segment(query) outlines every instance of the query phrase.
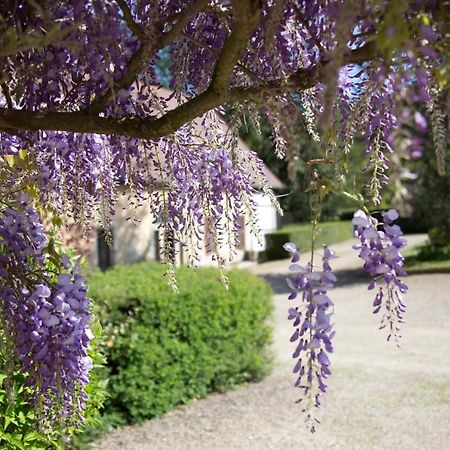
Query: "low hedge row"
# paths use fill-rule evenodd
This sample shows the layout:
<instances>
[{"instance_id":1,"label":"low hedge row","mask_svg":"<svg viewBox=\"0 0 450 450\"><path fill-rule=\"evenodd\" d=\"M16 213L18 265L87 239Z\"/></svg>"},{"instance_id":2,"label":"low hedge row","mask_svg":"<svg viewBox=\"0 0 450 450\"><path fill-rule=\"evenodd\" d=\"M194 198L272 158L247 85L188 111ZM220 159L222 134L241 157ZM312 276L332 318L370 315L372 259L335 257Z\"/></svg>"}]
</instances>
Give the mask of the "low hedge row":
<instances>
[{"instance_id":1,"label":"low hedge row","mask_svg":"<svg viewBox=\"0 0 450 450\"><path fill-rule=\"evenodd\" d=\"M94 273L89 280L89 295L100 308L100 316L106 337L105 351L107 359L110 397L105 403L105 412L116 423L136 423L162 414L180 404L214 391L224 391L239 383L259 380L267 374L270 364L268 346L271 340L271 329L268 321L272 308L270 287L262 280L257 278L247 271L233 270L228 273L230 283L228 291L222 286L216 269L206 268L195 271L185 268L178 269L176 275L180 292L174 295L167 286L163 267L155 263L144 263L130 266L117 266L104 273Z\"/></svg>"},{"instance_id":2,"label":"low hedge row","mask_svg":"<svg viewBox=\"0 0 450 450\"><path fill-rule=\"evenodd\" d=\"M292 224L284 227L274 232L265 235L266 243L265 258L268 260L273 260L286 258L290 255L283 248L283 244L287 242L294 242L299 248L302 253L311 250L311 224ZM324 244L332 244L350 239L353 235L353 228L351 222L347 221L336 221L320 223L318 227L319 233L316 241L316 245L320 246Z\"/></svg>"}]
</instances>

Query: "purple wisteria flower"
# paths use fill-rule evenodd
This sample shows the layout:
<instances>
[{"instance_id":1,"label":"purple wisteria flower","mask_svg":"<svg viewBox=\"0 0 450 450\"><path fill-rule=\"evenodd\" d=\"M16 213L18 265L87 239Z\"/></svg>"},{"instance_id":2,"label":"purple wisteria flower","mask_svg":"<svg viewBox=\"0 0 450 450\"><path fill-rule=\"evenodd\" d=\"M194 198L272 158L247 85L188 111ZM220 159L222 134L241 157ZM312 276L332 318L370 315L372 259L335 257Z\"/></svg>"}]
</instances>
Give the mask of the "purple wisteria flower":
<instances>
[{"instance_id":1,"label":"purple wisteria flower","mask_svg":"<svg viewBox=\"0 0 450 450\"><path fill-rule=\"evenodd\" d=\"M64 273L58 276L57 286L37 285L32 293L22 288L15 326L15 344L22 371L28 374L27 383L37 389L33 401L41 409L44 420L58 419L70 424L73 419L83 421L81 413L85 408L87 395L83 388L89 382L89 371L92 367L92 362L86 351L91 337L88 327L90 316L89 309L90 303L86 296L86 285L83 277L75 271L71 273Z\"/></svg>"},{"instance_id":2,"label":"purple wisteria flower","mask_svg":"<svg viewBox=\"0 0 450 450\"><path fill-rule=\"evenodd\" d=\"M373 303L374 313L378 313L382 308L384 311L380 328L389 327L388 341L393 336L398 343L400 324L404 322L404 314L406 309L402 294L406 293L408 286L399 278L408 275L403 267L405 258L400 254L400 249L406 246L406 241L399 226L393 223L399 216L396 210L392 209L382 214L383 222L379 222L374 218L361 210L355 211L353 221L355 235L361 243L352 247L359 251L359 256L364 262L364 269L372 278L368 288L371 290L377 288L377 293Z\"/></svg>"},{"instance_id":3,"label":"purple wisteria flower","mask_svg":"<svg viewBox=\"0 0 450 450\"><path fill-rule=\"evenodd\" d=\"M17 208L8 207L3 212L0 218L0 245L7 249L4 253L7 261L15 266L15 270L20 270L26 265L29 258L38 257L42 256L43 250L48 241L36 210L29 206L29 198L27 194L21 194L17 200ZM0 274L7 275L2 267L3 259L0 262Z\"/></svg>"},{"instance_id":4,"label":"purple wisteria flower","mask_svg":"<svg viewBox=\"0 0 450 450\"><path fill-rule=\"evenodd\" d=\"M247 115L258 130L261 116L272 125L276 153L288 159L290 168L296 168L298 156L298 113L304 116L307 130L315 140L320 140L319 131L333 127L345 154L350 152L355 135L364 134L370 174L368 184L373 201L377 204L381 201L381 189L387 182L387 168L397 166L397 149L393 142L399 128L424 133L426 122L420 113L405 114L405 107L430 100L431 73L428 69L441 57L442 28L438 21L439 2L409 2L403 14L412 28L408 47L389 52L394 59L369 58L365 61L345 62L344 54L375 44L381 18L391 12L389 2L354 10L341 1L258 2L258 21L229 78L232 86L244 90L255 87L256 93L247 99L230 101L230 128L223 126L218 113L199 111L198 118L167 135L163 126L150 138L143 138L141 133L169 112L203 94L211 85L220 55L230 36L235 9L232 2L200 2L173 0L132 1L66 0L46 3L46 17L36 13L27 0L6 0L0 3L5 48L10 47L0 58L3 87L0 91L0 106L6 110L23 110L46 116L47 112L88 115L115 122L143 120L132 132L108 133L94 127L82 133L49 128L29 130L26 121L18 127L2 127L0 134L0 158L26 152L31 155L27 176L40 194L40 202L73 219L84 231L97 221L108 230L121 187L125 186L130 205L139 206L149 200L152 216L159 219L163 241L179 243L162 249L166 260L175 261L178 248L182 248L191 265L197 265L204 243L211 241L218 261L234 251L240 230L236 223L243 216L251 216L247 223L253 225L257 207L252 197L255 185L275 200L265 179L263 165L257 156L236 146L239 127ZM307 89L266 91L259 89L267 82L295 79L300 72L312 80ZM167 33L182 14L190 17L162 49L144 39L159 42L158 35ZM411 135L401 140L413 155L421 154L422 136ZM16 47L6 36L35 38L35 44ZM53 36L46 45L36 45L44 35L51 36L60 28L70 32L59 39ZM390 27L385 47L397 40L396 27ZM11 181L20 177L12 170ZM135 21L137 26L129 28L130 21ZM172 91L163 88L168 82ZM436 118L445 116L436 111Z\"/></svg>"},{"instance_id":5,"label":"purple wisteria flower","mask_svg":"<svg viewBox=\"0 0 450 450\"><path fill-rule=\"evenodd\" d=\"M84 278L78 272L78 267L72 267L67 257L62 257L57 277L48 271L45 251L47 240L39 216L26 195L19 195L0 215L0 310L4 319L8 345L19 366L19 370L25 375L25 381L31 388L30 402L35 406L36 416L42 427L54 427L56 423L65 427L81 422L87 396L84 388L88 381L92 362L86 351L92 336L89 330L90 302L86 295L87 289Z\"/></svg>"},{"instance_id":6,"label":"purple wisteria flower","mask_svg":"<svg viewBox=\"0 0 450 450\"><path fill-rule=\"evenodd\" d=\"M332 329L331 319L333 303L328 296L328 290L332 289L337 279L332 270L329 261L335 258L335 253L324 245L322 261L322 270L316 272L311 261L305 266L298 264L301 255L294 243L288 243L284 245L285 250L292 254L291 264L289 270L295 273L295 277L286 279L291 292L289 300L295 300L301 292L301 299L296 306L289 308L288 319L293 321L294 332L290 338L291 342L295 342L297 346L292 356L297 360L293 372L298 376L295 386L301 390L301 397L297 402L302 404L302 410L306 415L305 420L311 432L315 432L315 425L320 422L313 413L313 408L320 408L320 398L327 390L326 380L331 373L328 354L333 352L332 339L335 333Z\"/></svg>"}]
</instances>

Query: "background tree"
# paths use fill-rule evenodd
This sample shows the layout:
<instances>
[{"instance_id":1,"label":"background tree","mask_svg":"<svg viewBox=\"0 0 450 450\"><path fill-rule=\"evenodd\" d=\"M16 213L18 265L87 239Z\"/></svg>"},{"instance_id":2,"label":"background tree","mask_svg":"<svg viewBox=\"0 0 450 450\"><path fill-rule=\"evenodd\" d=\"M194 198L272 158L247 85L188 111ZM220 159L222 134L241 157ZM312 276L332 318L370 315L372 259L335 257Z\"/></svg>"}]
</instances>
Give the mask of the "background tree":
<instances>
[{"instance_id":1,"label":"background tree","mask_svg":"<svg viewBox=\"0 0 450 450\"><path fill-rule=\"evenodd\" d=\"M292 139L298 149L299 156L289 163L284 159L279 159L275 153L271 127L267 120L260 120L260 130L256 130L247 120L240 130L241 136L248 145L280 179L283 179L287 189L282 192L278 198L283 211L283 219L284 223L297 222L311 222L311 211L308 193L311 187L311 174L309 162L320 157L321 153L321 146L308 133L301 118ZM367 177L364 169L369 159L364 153L364 145L359 138L353 150L348 156L348 163L347 175L340 183L336 182L336 171L334 165L324 164L316 168L320 171L321 177L333 181L332 188L324 199L321 206L321 220L338 220L342 215L346 216L354 211L354 202L342 194L342 190L363 193ZM392 196L389 191L384 194L384 204L388 205Z\"/></svg>"},{"instance_id":2,"label":"background tree","mask_svg":"<svg viewBox=\"0 0 450 450\"><path fill-rule=\"evenodd\" d=\"M421 257L425 259L448 259L450 255L449 247L450 243L450 175L448 171L444 172L440 177L438 173L438 162L434 156L434 152L432 146L432 139L429 139L425 147L423 156L412 164L412 171L417 175L410 188L411 194L410 203L413 213L413 218L417 225L423 229L428 230L432 245L423 249ZM448 160L450 153L450 147L447 142L443 156Z\"/></svg>"}]
</instances>

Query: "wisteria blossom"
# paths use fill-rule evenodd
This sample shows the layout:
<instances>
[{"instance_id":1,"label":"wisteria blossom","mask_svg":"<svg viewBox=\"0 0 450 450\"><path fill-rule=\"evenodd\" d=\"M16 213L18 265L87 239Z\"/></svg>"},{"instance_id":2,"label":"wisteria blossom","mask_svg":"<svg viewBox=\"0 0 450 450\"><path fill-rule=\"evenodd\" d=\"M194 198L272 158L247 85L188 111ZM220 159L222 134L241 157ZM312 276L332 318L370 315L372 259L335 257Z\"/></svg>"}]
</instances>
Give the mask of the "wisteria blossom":
<instances>
[{"instance_id":1,"label":"wisteria blossom","mask_svg":"<svg viewBox=\"0 0 450 450\"><path fill-rule=\"evenodd\" d=\"M301 390L300 404L309 428L313 433L319 420L313 410L321 406L321 396L327 392L326 379L331 375L329 354L333 352L332 340L335 334L331 320L333 309L333 303L329 297L328 292L337 280L331 269L330 261L336 257L334 252L324 245L322 261L322 271L315 270L311 260L306 266L299 265L300 258L299 251L293 243L289 242L284 245L285 250L292 254L291 264L288 269L296 275L286 280L291 291L289 298L294 304L288 310L288 319L293 321L294 332L289 340L297 345L292 357L297 361L293 370L297 377L295 386Z\"/></svg>"},{"instance_id":2,"label":"wisteria blossom","mask_svg":"<svg viewBox=\"0 0 450 450\"><path fill-rule=\"evenodd\" d=\"M60 273L54 281L54 275L48 272L45 249L47 238L37 212L33 207L27 195L21 195L0 215L0 293L2 300L0 312L11 351L20 364L18 368L25 376L26 384L31 388L32 396L29 400L34 406L41 427L55 427L55 422L61 426L66 427L83 421L83 413L87 398L84 388L89 381L89 371L92 365L87 349L92 336L89 330L90 308L84 277L79 274L77 267L71 267L66 257L61 259Z\"/></svg>"},{"instance_id":3,"label":"wisteria blossom","mask_svg":"<svg viewBox=\"0 0 450 450\"><path fill-rule=\"evenodd\" d=\"M369 285L369 290L377 290L373 304L373 312L377 313L381 310L383 315L380 328L388 328L389 332L387 339L394 338L397 342L400 337L400 324L404 322L404 315L406 308L403 297L409 287L400 278L407 275L404 269L404 259L399 250L406 245L406 241L399 226L393 223L399 216L396 210L392 209L382 214L383 222L379 223L375 218L360 210L356 211L352 220L355 230L355 235L361 243L352 247L359 251L359 256L364 262L364 270L370 275L372 279Z\"/></svg>"}]
</instances>

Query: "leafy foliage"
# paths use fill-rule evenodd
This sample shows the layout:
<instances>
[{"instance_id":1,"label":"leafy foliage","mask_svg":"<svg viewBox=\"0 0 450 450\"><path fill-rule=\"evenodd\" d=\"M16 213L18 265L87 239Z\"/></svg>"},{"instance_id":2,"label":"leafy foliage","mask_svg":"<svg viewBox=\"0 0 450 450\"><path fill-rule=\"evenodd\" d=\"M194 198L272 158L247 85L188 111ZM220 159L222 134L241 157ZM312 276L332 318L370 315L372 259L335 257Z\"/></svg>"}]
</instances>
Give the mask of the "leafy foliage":
<instances>
[{"instance_id":1,"label":"leafy foliage","mask_svg":"<svg viewBox=\"0 0 450 450\"><path fill-rule=\"evenodd\" d=\"M25 381L24 375L16 371L11 378L8 374L0 373L0 448L7 450L22 450L29 449L44 450L50 448L61 448L58 443L59 437L57 432L50 436L48 433L42 433L36 430L34 410L27 401ZM3 367L7 361L7 356L4 351L0 351L0 367Z\"/></svg>"},{"instance_id":2,"label":"leafy foliage","mask_svg":"<svg viewBox=\"0 0 450 450\"><path fill-rule=\"evenodd\" d=\"M412 188L412 205L414 213L414 219L425 228L429 230L434 229L429 237L437 243L450 244L450 171L447 171L443 176L439 176L437 170L437 163L435 159L433 149L428 146L424 155L421 159L415 162L413 170L417 173L417 179ZM446 149L447 158L450 158L450 145Z\"/></svg>"},{"instance_id":3,"label":"leafy foliage","mask_svg":"<svg viewBox=\"0 0 450 450\"><path fill-rule=\"evenodd\" d=\"M93 427L99 424L99 412L105 397L105 391L106 381L103 368L104 358L99 351L98 343L101 335L101 329L93 319L93 331L94 337L89 350L89 355L94 363L94 368L91 372L90 382L86 388L88 399L84 413L85 423L84 427L73 427L63 430L63 435L58 427L42 430L36 420L34 409L29 402L31 388L26 386L27 376L16 370L12 374L0 373L0 449L5 450L40 450L61 449L65 448L70 438L74 439L76 445L84 441L79 436L86 427ZM3 345L0 349L0 367L4 367L8 364L9 358Z\"/></svg>"},{"instance_id":4,"label":"leafy foliage","mask_svg":"<svg viewBox=\"0 0 450 450\"><path fill-rule=\"evenodd\" d=\"M200 269L194 273L185 268L178 269L176 274L181 293L175 294L168 289L163 278L164 269L158 264L145 263L131 266L117 266L104 273L95 273L90 278L90 295L95 303L99 304L107 338L105 348L109 370L109 397L105 404L106 415L116 423L137 422L160 415L179 404L203 396L212 391L225 391L240 383L259 380L266 374L269 368L269 357L267 349L271 336L270 327L267 322L272 308L270 290L264 282L245 271L233 270L229 272L230 286L228 291L221 286L217 269Z\"/></svg>"}]
</instances>

